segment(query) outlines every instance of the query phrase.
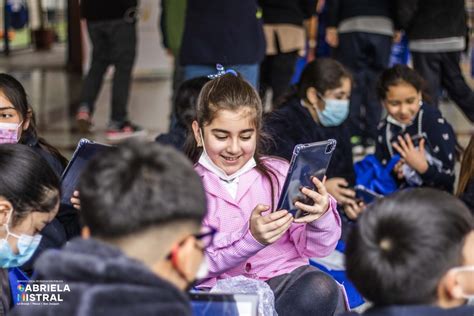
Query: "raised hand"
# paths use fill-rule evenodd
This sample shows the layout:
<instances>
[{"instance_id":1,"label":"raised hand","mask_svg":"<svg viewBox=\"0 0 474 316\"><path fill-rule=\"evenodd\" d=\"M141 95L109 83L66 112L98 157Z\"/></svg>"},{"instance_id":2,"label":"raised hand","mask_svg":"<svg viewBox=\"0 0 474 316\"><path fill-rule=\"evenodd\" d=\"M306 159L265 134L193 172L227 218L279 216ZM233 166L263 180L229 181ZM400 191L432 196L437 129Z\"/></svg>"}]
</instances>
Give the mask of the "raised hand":
<instances>
[{"instance_id":1,"label":"raised hand","mask_svg":"<svg viewBox=\"0 0 474 316\"><path fill-rule=\"evenodd\" d=\"M405 134L404 138L403 136L398 136L398 143L392 143L393 148L394 148L398 151L405 162L407 164L419 173L422 174L427 171L429 166L425 154L425 140L426 139L422 138L419 143L419 148L415 147L409 134Z\"/></svg>"}]
</instances>

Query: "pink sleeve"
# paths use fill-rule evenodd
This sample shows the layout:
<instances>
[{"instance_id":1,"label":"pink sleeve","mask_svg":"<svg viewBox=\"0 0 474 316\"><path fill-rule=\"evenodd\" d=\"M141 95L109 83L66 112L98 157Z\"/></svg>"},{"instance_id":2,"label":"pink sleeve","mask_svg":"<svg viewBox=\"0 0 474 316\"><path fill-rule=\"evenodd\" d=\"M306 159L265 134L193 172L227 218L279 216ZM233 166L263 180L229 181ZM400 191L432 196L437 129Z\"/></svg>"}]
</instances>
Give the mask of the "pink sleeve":
<instances>
[{"instance_id":1,"label":"pink sleeve","mask_svg":"<svg viewBox=\"0 0 474 316\"><path fill-rule=\"evenodd\" d=\"M334 250L341 235L341 220L337 210L337 201L330 195L330 204L329 208L325 214L314 222L306 224L293 224L290 230L291 239L301 256L306 257L324 257L330 254Z\"/></svg>"},{"instance_id":2,"label":"pink sleeve","mask_svg":"<svg viewBox=\"0 0 474 316\"><path fill-rule=\"evenodd\" d=\"M244 262L251 257L264 248L265 246L258 242L252 235L248 226L248 222L240 230L230 233L217 233L214 238L212 245L206 249L206 253L209 265L209 272L208 277L215 277L220 275L230 269L235 267Z\"/></svg>"}]
</instances>

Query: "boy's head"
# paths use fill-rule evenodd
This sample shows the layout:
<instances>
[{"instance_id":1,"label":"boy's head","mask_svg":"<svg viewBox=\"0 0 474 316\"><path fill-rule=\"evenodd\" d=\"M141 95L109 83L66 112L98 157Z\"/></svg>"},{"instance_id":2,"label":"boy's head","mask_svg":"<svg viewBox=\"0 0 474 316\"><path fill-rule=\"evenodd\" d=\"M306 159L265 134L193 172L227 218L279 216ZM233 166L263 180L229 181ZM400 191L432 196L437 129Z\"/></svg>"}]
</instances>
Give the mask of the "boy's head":
<instances>
[{"instance_id":1,"label":"boy's head","mask_svg":"<svg viewBox=\"0 0 474 316\"><path fill-rule=\"evenodd\" d=\"M206 211L205 194L199 177L194 171L190 162L181 154L169 147L153 143L131 141L109 149L92 159L81 177L79 188L81 201L81 214L87 228L86 233L94 237L116 245L128 255L142 261L159 274L167 269L176 270L182 278L192 280L202 258L202 250L195 247L198 242L194 236L199 230ZM187 257L187 261L178 266L180 260L170 260L169 254L173 251L181 257Z\"/></svg>"},{"instance_id":2,"label":"boy's head","mask_svg":"<svg viewBox=\"0 0 474 316\"><path fill-rule=\"evenodd\" d=\"M467 289L465 283L473 275L457 273L455 267L474 265L474 244L473 219L469 211L459 200L447 193L432 189L423 188L406 190L396 193L373 204L364 212L350 236L346 250L346 265L348 275L362 295L377 305L437 304L443 307L451 307L463 304Z\"/></svg>"}]
</instances>

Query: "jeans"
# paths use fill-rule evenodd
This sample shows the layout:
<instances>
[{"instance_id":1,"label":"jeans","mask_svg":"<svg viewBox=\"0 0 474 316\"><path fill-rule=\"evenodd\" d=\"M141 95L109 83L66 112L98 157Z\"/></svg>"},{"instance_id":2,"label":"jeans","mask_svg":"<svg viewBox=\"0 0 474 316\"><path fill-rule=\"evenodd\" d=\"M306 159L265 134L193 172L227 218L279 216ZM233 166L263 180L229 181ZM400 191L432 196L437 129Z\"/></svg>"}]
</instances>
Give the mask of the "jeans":
<instances>
[{"instance_id":1,"label":"jeans","mask_svg":"<svg viewBox=\"0 0 474 316\"><path fill-rule=\"evenodd\" d=\"M110 65L114 66L115 70L113 78L112 89L111 114L110 121L121 123L127 120L127 106L131 81L131 75L135 59L137 39L135 22L132 23L121 20L116 20L93 22L87 22L89 35L92 45L91 66L84 80L80 99L81 105L85 105L89 107L90 111L94 111L95 103L103 82L104 75Z\"/></svg>"},{"instance_id":2,"label":"jeans","mask_svg":"<svg viewBox=\"0 0 474 316\"><path fill-rule=\"evenodd\" d=\"M224 65L225 69L232 69L238 72L256 89L258 89L259 64L251 64L229 65ZM184 79L186 80L202 76L207 76L211 74L217 74L216 65L184 65Z\"/></svg>"}]
</instances>

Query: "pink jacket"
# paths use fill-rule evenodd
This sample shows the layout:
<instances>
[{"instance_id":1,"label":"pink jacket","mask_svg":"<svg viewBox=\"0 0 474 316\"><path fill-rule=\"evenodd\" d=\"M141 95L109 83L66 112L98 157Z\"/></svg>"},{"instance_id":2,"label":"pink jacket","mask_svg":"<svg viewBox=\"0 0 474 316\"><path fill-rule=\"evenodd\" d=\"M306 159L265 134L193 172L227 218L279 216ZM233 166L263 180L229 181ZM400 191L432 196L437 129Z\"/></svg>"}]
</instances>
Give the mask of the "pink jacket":
<instances>
[{"instance_id":1,"label":"pink jacket","mask_svg":"<svg viewBox=\"0 0 474 316\"><path fill-rule=\"evenodd\" d=\"M219 231L215 236L213 245L206 250L209 263L209 278L201 283L200 287L213 287L217 280L240 275L261 280L266 280L279 275L291 272L296 268L308 264L308 257L324 257L333 251L341 234L341 222L336 208L337 202L331 197L330 202L330 209L320 218L311 224L293 224L287 232L275 243L265 246L254 239L249 228L249 219L252 211L257 204L271 205L271 190L269 181L254 168L240 176L237 195L234 200L221 184L218 177L199 164L195 164L195 169L202 179L207 196L208 212L202 224L215 227ZM267 157L262 161L275 172L278 178L278 195L280 195L289 165L286 161Z\"/></svg>"}]
</instances>

